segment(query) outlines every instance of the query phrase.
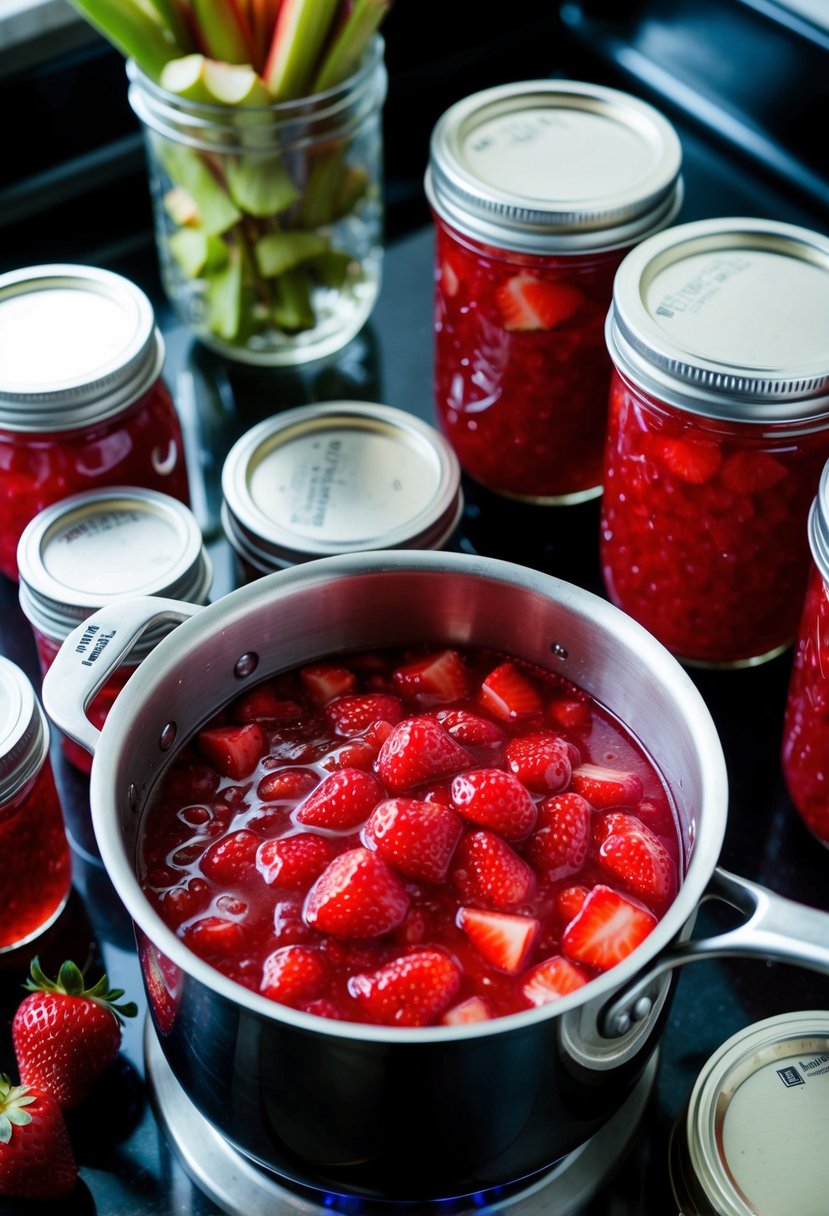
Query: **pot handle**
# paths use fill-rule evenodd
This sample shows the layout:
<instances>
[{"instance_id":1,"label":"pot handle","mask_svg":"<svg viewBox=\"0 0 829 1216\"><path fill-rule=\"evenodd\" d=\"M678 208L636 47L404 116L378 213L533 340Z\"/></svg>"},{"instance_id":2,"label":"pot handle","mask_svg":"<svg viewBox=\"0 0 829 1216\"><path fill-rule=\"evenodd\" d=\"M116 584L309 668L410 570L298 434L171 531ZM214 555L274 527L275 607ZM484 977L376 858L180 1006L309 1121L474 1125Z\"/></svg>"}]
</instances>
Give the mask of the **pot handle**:
<instances>
[{"instance_id":1,"label":"pot handle","mask_svg":"<svg viewBox=\"0 0 829 1216\"><path fill-rule=\"evenodd\" d=\"M745 921L733 929L705 938L684 940L676 943L656 957L644 975L640 975L617 994L601 1013L597 1023L606 1038L618 1038L630 1029L631 1023L648 1017L654 1002L654 981L669 971L693 961L721 957L754 957L792 964L823 973L829 973L829 913L793 901L717 866L702 899L719 899L745 915Z\"/></svg>"},{"instance_id":2,"label":"pot handle","mask_svg":"<svg viewBox=\"0 0 829 1216\"><path fill-rule=\"evenodd\" d=\"M156 596L143 596L120 600L94 613L73 630L64 641L43 679L42 698L47 715L63 733L94 755L101 732L87 717L86 711L97 693L149 628L166 623L176 625L203 610L202 606Z\"/></svg>"}]
</instances>

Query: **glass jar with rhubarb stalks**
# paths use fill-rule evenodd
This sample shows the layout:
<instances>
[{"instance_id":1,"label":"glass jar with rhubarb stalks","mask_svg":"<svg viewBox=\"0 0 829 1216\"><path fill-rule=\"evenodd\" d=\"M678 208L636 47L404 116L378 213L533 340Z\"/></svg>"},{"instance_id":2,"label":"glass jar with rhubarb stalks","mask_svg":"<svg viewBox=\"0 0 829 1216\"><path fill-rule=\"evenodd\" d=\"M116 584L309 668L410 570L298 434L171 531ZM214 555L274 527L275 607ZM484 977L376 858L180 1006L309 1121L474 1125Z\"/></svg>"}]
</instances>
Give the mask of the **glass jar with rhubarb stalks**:
<instances>
[{"instance_id":1,"label":"glass jar with rhubarb stalks","mask_svg":"<svg viewBox=\"0 0 829 1216\"><path fill-rule=\"evenodd\" d=\"M365 324L379 291L382 256L382 110L386 89L383 44L377 30L391 0L259 0L243 7L232 0L170 0L143 7L138 0L74 0L85 16L128 56L129 100L144 129L161 273L165 289L180 318L202 342L233 359L265 365L293 365L330 354L344 346Z\"/></svg>"},{"instance_id":2,"label":"glass jar with rhubarb stalks","mask_svg":"<svg viewBox=\"0 0 829 1216\"><path fill-rule=\"evenodd\" d=\"M808 572L807 518L829 450L829 239L812 231L767 220L726 218L681 225L648 239L625 258L616 277L606 336L614 364L601 527L601 560L609 596L687 663L711 666L751 666L780 654L795 638Z\"/></svg>"},{"instance_id":3,"label":"glass jar with rhubarb stalks","mask_svg":"<svg viewBox=\"0 0 829 1216\"><path fill-rule=\"evenodd\" d=\"M532 81L489 89L458 102L443 115L433 131L426 189L436 223L434 376L436 415L468 475L491 491L520 500L554 504L579 502L600 495L610 367L602 333L617 266L632 244L674 220L682 200L681 149L674 129L655 109L624 93L591 84L566 81Z\"/></svg>"}]
</instances>

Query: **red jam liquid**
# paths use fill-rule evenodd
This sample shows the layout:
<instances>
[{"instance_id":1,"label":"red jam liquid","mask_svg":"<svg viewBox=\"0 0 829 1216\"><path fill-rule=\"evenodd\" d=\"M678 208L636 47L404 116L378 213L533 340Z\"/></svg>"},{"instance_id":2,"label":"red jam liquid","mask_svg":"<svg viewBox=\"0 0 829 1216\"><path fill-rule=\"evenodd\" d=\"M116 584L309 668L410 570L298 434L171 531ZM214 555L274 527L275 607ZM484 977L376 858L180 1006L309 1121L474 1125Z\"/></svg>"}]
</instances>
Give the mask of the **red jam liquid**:
<instances>
[{"instance_id":1,"label":"red jam liquid","mask_svg":"<svg viewBox=\"0 0 829 1216\"><path fill-rule=\"evenodd\" d=\"M177 756L148 810L139 847L138 875L148 898L166 923L192 950L232 980L298 1009L337 1019L398 1025L453 1023L506 1015L553 1000L601 973L637 945L671 904L680 879L680 846L669 795L652 764L630 734L586 694L555 675L486 651L454 651L452 686L402 685L399 675L429 652L380 652L333 658L322 666L338 673L334 696L313 680L318 663L269 679L229 706ZM350 894L322 930L312 911L346 854L381 856L382 834L370 829L389 801L413 799L413 815L456 822L458 835L441 833L413 853L429 877L412 877L409 855L382 853L385 878L370 885L373 896L392 875L395 921L384 931L352 932L337 919ZM393 738L409 738L425 717L451 749L465 739L448 772L424 779L415 754L390 746ZM251 729L265 733L260 748L229 776L210 764L212 735ZM477 923L532 929L520 958L494 960L471 936ZM347 782L351 794L333 809L351 816L347 825L333 828L307 821L309 800L332 775ZM495 822L482 826L494 807L467 801L470 788L506 778L515 784L509 799L495 799ZM288 842L319 856L304 868L274 872L262 863ZM440 966L402 996L386 976L421 967L425 956ZM528 736L557 739L550 764L518 761ZM493 698L486 692L502 671L518 672L522 697ZM553 808L564 804L583 812L581 847ZM636 920L634 939L604 920L608 901ZM362 719L342 720L343 705L382 693ZM285 983L273 981L273 955L283 960L288 946L297 965ZM448 967L452 983L432 1005L435 987L443 985ZM588 957L581 947L586 934L600 951ZM506 875L496 861L508 857Z\"/></svg>"},{"instance_id":2,"label":"red jam liquid","mask_svg":"<svg viewBox=\"0 0 829 1216\"><path fill-rule=\"evenodd\" d=\"M36 776L11 801L0 807L0 926L0 951L12 949L32 939L55 920L65 904L70 890L71 876L70 851L65 833L61 809L48 759Z\"/></svg>"},{"instance_id":3,"label":"red jam liquid","mask_svg":"<svg viewBox=\"0 0 829 1216\"><path fill-rule=\"evenodd\" d=\"M711 665L743 664L770 658L795 638L808 572L807 517L829 449L827 431L792 436L792 428L718 422L668 410L614 374L611 387L600 547L603 572L610 599L651 631L679 659Z\"/></svg>"},{"instance_id":4,"label":"red jam liquid","mask_svg":"<svg viewBox=\"0 0 829 1216\"><path fill-rule=\"evenodd\" d=\"M829 593L819 570L813 565L806 596L790 683L783 733L782 767L789 793L803 821L818 840L829 847Z\"/></svg>"},{"instance_id":5,"label":"red jam liquid","mask_svg":"<svg viewBox=\"0 0 829 1216\"><path fill-rule=\"evenodd\" d=\"M189 505L189 490L181 428L169 392L161 379L152 388L121 414L86 427L58 432L27 434L0 430L0 572L17 580L17 545L24 528L42 509L70 495L110 485L132 485L161 491Z\"/></svg>"},{"instance_id":6,"label":"red jam liquid","mask_svg":"<svg viewBox=\"0 0 829 1216\"><path fill-rule=\"evenodd\" d=\"M494 492L537 502L575 502L600 493L610 364L604 338L604 323L610 303L614 273L625 251L555 257L526 255L496 250L461 237L436 218L435 311L435 396L437 421L456 452L462 467L472 478Z\"/></svg>"}]
</instances>

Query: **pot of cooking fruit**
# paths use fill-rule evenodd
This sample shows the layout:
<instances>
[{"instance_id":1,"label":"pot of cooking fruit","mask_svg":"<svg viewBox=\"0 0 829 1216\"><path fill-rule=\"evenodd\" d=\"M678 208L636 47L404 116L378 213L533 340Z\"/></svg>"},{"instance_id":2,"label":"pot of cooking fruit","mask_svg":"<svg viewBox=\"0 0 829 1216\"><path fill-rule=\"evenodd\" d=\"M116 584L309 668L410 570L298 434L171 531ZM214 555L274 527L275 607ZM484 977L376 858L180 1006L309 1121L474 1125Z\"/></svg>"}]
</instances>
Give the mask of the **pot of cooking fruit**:
<instances>
[{"instance_id":1,"label":"pot of cooking fruit","mask_svg":"<svg viewBox=\"0 0 829 1216\"><path fill-rule=\"evenodd\" d=\"M44 704L59 727L94 755L90 791L93 823L103 863L134 922L154 1030L173 1074L198 1111L249 1159L297 1185L359 1197L425 1201L471 1194L543 1172L590 1139L630 1097L659 1043L676 966L700 957L753 954L829 971L826 918L717 868L727 814L727 781L721 745L704 702L678 662L631 618L593 594L530 569L463 554L399 551L329 557L264 577L203 608L153 597L125 600L91 617L67 640L43 683ZM98 732L85 715L97 689L147 628L178 622L138 666ZM742 913L737 927L700 941L692 936L696 911L708 897L723 900Z\"/></svg>"}]
</instances>

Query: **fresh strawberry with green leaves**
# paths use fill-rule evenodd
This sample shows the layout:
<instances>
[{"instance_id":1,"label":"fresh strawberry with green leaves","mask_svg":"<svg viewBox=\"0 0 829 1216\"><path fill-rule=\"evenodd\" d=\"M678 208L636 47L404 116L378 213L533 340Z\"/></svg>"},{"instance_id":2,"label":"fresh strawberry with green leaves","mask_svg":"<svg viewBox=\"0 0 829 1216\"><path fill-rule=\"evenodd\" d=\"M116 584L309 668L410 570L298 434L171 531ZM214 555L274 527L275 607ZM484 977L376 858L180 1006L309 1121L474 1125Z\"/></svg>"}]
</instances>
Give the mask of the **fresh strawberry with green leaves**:
<instances>
[{"instance_id":1,"label":"fresh strawberry with green leaves","mask_svg":"<svg viewBox=\"0 0 829 1216\"><path fill-rule=\"evenodd\" d=\"M63 962L55 981L45 976L36 957L30 966L30 977L25 986L30 994L19 1005L12 1022L12 1037L21 1080L24 1084L50 1093L65 1111L79 1105L98 1078L117 1057L120 1048L123 1019L137 1014L134 1002L119 1003L124 990L111 988L105 974L92 987L86 987L84 975L72 961Z\"/></svg>"},{"instance_id":2,"label":"fresh strawberry with green leaves","mask_svg":"<svg viewBox=\"0 0 829 1216\"><path fill-rule=\"evenodd\" d=\"M571 779L571 789L583 797L596 809L606 809L618 806L632 806L639 802L644 794L641 778L634 772L585 763L572 770Z\"/></svg>"},{"instance_id":3,"label":"fresh strawberry with green leaves","mask_svg":"<svg viewBox=\"0 0 829 1216\"><path fill-rule=\"evenodd\" d=\"M528 273L522 272L507 279L496 291L496 300L504 322L504 327L509 331L532 331L553 329L574 315L583 303L585 297L578 289L568 284L542 280Z\"/></svg>"},{"instance_id":4,"label":"fresh strawberry with green leaves","mask_svg":"<svg viewBox=\"0 0 829 1216\"><path fill-rule=\"evenodd\" d=\"M255 769L259 761L268 751L268 735L258 721L242 725L209 727L199 732L196 737L196 745L203 758L221 775L237 780L249 776Z\"/></svg>"},{"instance_id":5,"label":"fresh strawberry with green leaves","mask_svg":"<svg viewBox=\"0 0 829 1216\"><path fill-rule=\"evenodd\" d=\"M294 818L299 824L335 831L345 831L359 826L364 823L385 792L381 784L373 774L361 769L346 767L335 771L324 778L313 792L307 796L294 812Z\"/></svg>"},{"instance_id":6,"label":"fresh strawberry with green leaves","mask_svg":"<svg viewBox=\"0 0 829 1216\"><path fill-rule=\"evenodd\" d=\"M414 715L395 725L380 750L377 760L377 772L390 794L402 793L439 778L452 775L470 766L472 762L469 752L454 739L435 718L428 715Z\"/></svg>"},{"instance_id":7,"label":"fresh strawberry with green leaves","mask_svg":"<svg viewBox=\"0 0 829 1216\"><path fill-rule=\"evenodd\" d=\"M269 885L293 891L305 891L335 856L335 846L331 839L309 832L294 834L264 841L259 844L256 856L256 866L264 881Z\"/></svg>"},{"instance_id":8,"label":"fresh strawberry with green leaves","mask_svg":"<svg viewBox=\"0 0 829 1216\"><path fill-rule=\"evenodd\" d=\"M457 914L457 923L481 956L488 962L505 973L516 974L522 971L531 954L540 931L540 922L533 917L465 906L461 906Z\"/></svg>"},{"instance_id":9,"label":"fresh strawberry with green leaves","mask_svg":"<svg viewBox=\"0 0 829 1216\"><path fill-rule=\"evenodd\" d=\"M511 662L507 661L494 668L483 680L479 691L478 698L482 707L496 718L505 721L513 721L534 716L543 710L543 703L540 694L530 680Z\"/></svg>"},{"instance_id":10,"label":"fresh strawberry with green leaves","mask_svg":"<svg viewBox=\"0 0 829 1216\"><path fill-rule=\"evenodd\" d=\"M12 1084L8 1076L0 1074L0 1195L30 1200L54 1200L67 1197L75 1188L78 1177L75 1159L61 1108L51 1094L34 1086Z\"/></svg>"},{"instance_id":11,"label":"fresh strawberry with green leaves","mask_svg":"<svg viewBox=\"0 0 829 1216\"><path fill-rule=\"evenodd\" d=\"M526 999L534 1006L546 1005L578 989L588 982L590 975L562 955L556 955L545 960L535 966L525 977L522 984L522 992Z\"/></svg>"},{"instance_id":12,"label":"fresh strawberry with green leaves","mask_svg":"<svg viewBox=\"0 0 829 1216\"><path fill-rule=\"evenodd\" d=\"M652 453L664 469L679 480L692 485L701 485L709 481L719 472L722 465L722 454L719 444L709 440L681 438L661 435L653 438L650 446Z\"/></svg>"},{"instance_id":13,"label":"fresh strawberry with green leaves","mask_svg":"<svg viewBox=\"0 0 829 1216\"><path fill-rule=\"evenodd\" d=\"M303 917L306 924L320 932L329 934L336 938L376 938L396 928L404 921L409 908L409 896L400 879L380 856L365 847L358 847L337 855L316 880L306 896L303 909Z\"/></svg>"},{"instance_id":14,"label":"fresh strawberry with green leaves","mask_svg":"<svg viewBox=\"0 0 829 1216\"><path fill-rule=\"evenodd\" d=\"M535 872L502 837L492 832L482 829L468 833L462 840L456 851L451 870L452 883L465 903L482 905L504 911L516 910L530 898L536 886Z\"/></svg>"},{"instance_id":15,"label":"fresh strawberry with green leaves","mask_svg":"<svg viewBox=\"0 0 829 1216\"><path fill-rule=\"evenodd\" d=\"M347 737L358 735L365 730L375 721L385 721L393 725L399 722L403 715L403 708L399 698L388 693L373 692L342 696L328 703L325 708L325 714L336 730L338 734Z\"/></svg>"},{"instance_id":16,"label":"fresh strawberry with green leaves","mask_svg":"<svg viewBox=\"0 0 829 1216\"><path fill-rule=\"evenodd\" d=\"M575 874L581 870L587 858L591 842L591 809L587 801L580 795L572 792L550 796L539 807L538 826L526 846L526 857L550 881L557 881Z\"/></svg>"},{"instance_id":17,"label":"fresh strawberry with green leaves","mask_svg":"<svg viewBox=\"0 0 829 1216\"><path fill-rule=\"evenodd\" d=\"M537 793L552 793L566 788L571 776L571 747L564 738L548 730L540 730L512 738L505 747L505 766L530 790Z\"/></svg>"},{"instance_id":18,"label":"fresh strawberry with green leaves","mask_svg":"<svg viewBox=\"0 0 829 1216\"><path fill-rule=\"evenodd\" d=\"M460 987L461 978L459 966L448 954L438 949L421 949L395 958L374 971L353 976L348 980L348 988L351 995L373 1020L382 1024L413 1027L428 1025L436 1020L453 1002Z\"/></svg>"},{"instance_id":19,"label":"fresh strawberry with green leaves","mask_svg":"<svg viewBox=\"0 0 829 1216\"><path fill-rule=\"evenodd\" d=\"M673 860L662 842L649 827L636 816L625 812L611 812L596 818L593 830L593 842L597 852L597 861L602 870L657 911L670 901L676 888L676 870Z\"/></svg>"},{"instance_id":20,"label":"fresh strawberry with green leaves","mask_svg":"<svg viewBox=\"0 0 829 1216\"><path fill-rule=\"evenodd\" d=\"M579 912L566 928L562 938L563 953L573 961L605 971L623 961L645 940L657 923L656 917L641 905L607 885L598 884L590 890Z\"/></svg>"},{"instance_id":21,"label":"fresh strawberry with green leaves","mask_svg":"<svg viewBox=\"0 0 829 1216\"><path fill-rule=\"evenodd\" d=\"M428 654L397 667L392 674L393 685L404 697L424 707L440 704L445 706L465 698L468 692L468 674L466 665L458 652L450 647L440 651Z\"/></svg>"},{"instance_id":22,"label":"fresh strawberry with green leaves","mask_svg":"<svg viewBox=\"0 0 829 1216\"><path fill-rule=\"evenodd\" d=\"M457 775L451 785L452 803L463 818L473 823L496 832L507 840L514 841L526 838L536 824L537 810L534 800L520 780L510 772L495 768L473 770Z\"/></svg>"},{"instance_id":23,"label":"fresh strawberry with green leaves","mask_svg":"<svg viewBox=\"0 0 829 1216\"><path fill-rule=\"evenodd\" d=\"M319 948L297 944L278 947L264 961L260 991L266 996L283 1004L292 1005L312 999L318 995L329 975L324 956Z\"/></svg>"},{"instance_id":24,"label":"fresh strawberry with green leaves","mask_svg":"<svg viewBox=\"0 0 829 1216\"><path fill-rule=\"evenodd\" d=\"M381 801L373 810L361 833L364 844L375 851L394 869L408 877L427 882L439 883L445 880L452 857L463 832L463 822L453 809L437 802L425 802L404 796Z\"/></svg>"}]
</instances>

